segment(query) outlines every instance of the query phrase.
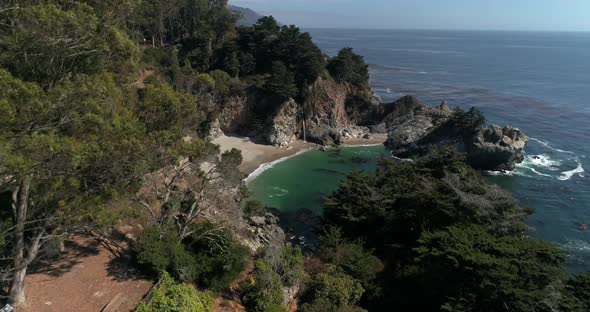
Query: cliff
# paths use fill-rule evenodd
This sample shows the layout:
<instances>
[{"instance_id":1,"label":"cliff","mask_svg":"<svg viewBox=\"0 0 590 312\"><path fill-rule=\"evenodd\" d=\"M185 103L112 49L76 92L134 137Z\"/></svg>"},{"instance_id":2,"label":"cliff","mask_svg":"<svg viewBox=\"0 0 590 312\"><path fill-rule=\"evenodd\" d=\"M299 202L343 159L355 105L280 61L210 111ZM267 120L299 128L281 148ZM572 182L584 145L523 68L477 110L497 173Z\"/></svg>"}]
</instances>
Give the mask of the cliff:
<instances>
[{"instance_id":1,"label":"cliff","mask_svg":"<svg viewBox=\"0 0 590 312\"><path fill-rule=\"evenodd\" d=\"M286 147L295 140L305 136L307 140L323 145L335 145L340 144L342 137L361 137L370 130L362 126L371 124L374 112L379 110L380 101L374 98L371 89L367 86L358 86L344 82L337 82L331 79L319 78L306 91L305 100L298 102L292 98L276 103L256 88L250 88L245 97L233 97L222 102L219 111L214 119L213 127L227 133L234 133L251 137L280 148ZM219 133L214 129L213 133Z\"/></svg>"}]
</instances>

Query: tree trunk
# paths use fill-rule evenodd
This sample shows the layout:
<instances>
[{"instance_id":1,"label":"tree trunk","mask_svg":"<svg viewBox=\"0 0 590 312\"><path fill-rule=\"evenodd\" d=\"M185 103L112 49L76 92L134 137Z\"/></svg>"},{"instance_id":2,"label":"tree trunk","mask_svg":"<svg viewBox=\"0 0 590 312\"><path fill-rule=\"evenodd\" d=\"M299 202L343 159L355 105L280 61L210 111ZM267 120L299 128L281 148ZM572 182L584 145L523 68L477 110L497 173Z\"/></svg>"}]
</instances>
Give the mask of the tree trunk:
<instances>
[{"instance_id":1,"label":"tree trunk","mask_svg":"<svg viewBox=\"0 0 590 312\"><path fill-rule=\"evenodd\" d=\"M26 299L24 287L25 285L25 279L27 268L27 266L24 266L20 269L16 269L11 282L10 289L9 298L8 303L15 307L25 303Z\"/></svg>"},{"instance_id":2,"label":"tree trunk","mask_svg":"<svg viewBox=\"0 0 590 312\"><path fill-rule=\"evenodd\" d=\"M21 180L19 185L13 194L13 201L12 205L15 224L14 243L14 272L9 294L9 303L16 306L23 303L25 300L24 285L24 279L26 274L27 266L25 255L25 226L27 215L28 204L30 184L30 178L26 177Z\"/></svg>"}]
</instances>

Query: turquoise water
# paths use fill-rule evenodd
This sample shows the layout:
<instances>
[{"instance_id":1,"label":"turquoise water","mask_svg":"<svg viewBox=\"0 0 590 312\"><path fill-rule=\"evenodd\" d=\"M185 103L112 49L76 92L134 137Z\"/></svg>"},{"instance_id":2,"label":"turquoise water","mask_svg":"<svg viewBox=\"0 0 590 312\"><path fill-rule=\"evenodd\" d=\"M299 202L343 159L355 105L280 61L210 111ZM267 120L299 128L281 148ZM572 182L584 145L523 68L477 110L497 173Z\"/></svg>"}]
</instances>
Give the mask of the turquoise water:
<instances>
[{"instance_id":1,"label":"turquoise water","mask_svg":"<svg viewBox=\"0 0 590 312\"><path fill-rule=\"evenodd\" d=\"M284 224L293 235L310 235L314 225L308 224L305 212L310 212L316 216L321 215L323 198L337 189L339 182L346 178L346 174L354 170L360 170L370 173L374 173L376 169L376 160L387 154L385 146L375 146L338 148L329 149L325 152L317 150L309 151L273 165L250 182L248 186L253 195L268 207L281 211L281 218Z\"/></svg>"},{"instance_id":2,"label":"turquoise water","mask_svg":"<svg viewBox=\"0 0 590 312\"><path fill-rule=\"evenodd\" d=\"M416 95L428 104L438 104L445 99L453 106L469 107L474 106L482 110L491 122L502 125L509 124L519 127L532 138L527 148L527 158L511 175L489 176L490 180L511 191L522 204L535 209L535 213L528 220L533 236L555 242L561 246L570 256L569 264L572 270L590 270L590 232L582 225L590 223L590 178L586 175L585 168L590 168L590 45L590 33L488 32L462 31L397 31L308 29L316 42L325 53L333 55L343 47L350 46L363 55L370 65L372 86L385 101L391 101L407 94ZM277 166L255 181L259 195L263 184L283 180L297 180L294 186L283 184L282 190L290 192L271 201L271 205L283 205L289 209L300 207L319 207L321 195L335 189L339 176L322 170L336 165L320 160L322 154L306 161L308 155L302 155L301 163L267 181L266 175L291 166L291 160ZM302 183L316 191L308 193L292 192L292 187L301 187ZM355 167L355 163L342 164L341 171ZM297 202L291 207L288 203L291 199Z\"/></svg>"}]
</instances>

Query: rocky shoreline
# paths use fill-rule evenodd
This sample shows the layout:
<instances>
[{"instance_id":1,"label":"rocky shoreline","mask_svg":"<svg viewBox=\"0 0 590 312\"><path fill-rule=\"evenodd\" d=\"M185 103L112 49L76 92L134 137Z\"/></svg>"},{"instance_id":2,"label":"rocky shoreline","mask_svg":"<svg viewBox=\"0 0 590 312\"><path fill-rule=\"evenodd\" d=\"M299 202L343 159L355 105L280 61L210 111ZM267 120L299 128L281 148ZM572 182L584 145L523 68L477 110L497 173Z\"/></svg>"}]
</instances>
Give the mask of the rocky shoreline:
<instances>
[{"instance_id":1,"label":"rocky shoreline","mask_svg":"<svg viewBox=\"0 0 590 312\"><path fill-rule=\"evenodd\" d=\"M346 144L357 145L385 143L395 157L412 158L428 155L437 146L450 146L465 154L467 163L476 169L498 171L513 170L516 164L524 160L524 150L529 138L518 129L510 126L487 125L484 116L476 110L467 111L453 110L444 102L436 107L425 105L413 96L405 96L392 103L383 103L367 85L361 86L320 77L309 88L308 94L303 104L290 97L277 105L270 105L269 111L262 114L254 109L262 102L267 104L268 99L254 91L242 97L234 97L224 102L214 119L210 131L213 142L219 144L225 151L227 146L241 149L245 160L240 169L247 174L254 172L262 165L307 149ZM223 133L234 133L241 137L232 141Z\"/></svg>"}]
</instances>

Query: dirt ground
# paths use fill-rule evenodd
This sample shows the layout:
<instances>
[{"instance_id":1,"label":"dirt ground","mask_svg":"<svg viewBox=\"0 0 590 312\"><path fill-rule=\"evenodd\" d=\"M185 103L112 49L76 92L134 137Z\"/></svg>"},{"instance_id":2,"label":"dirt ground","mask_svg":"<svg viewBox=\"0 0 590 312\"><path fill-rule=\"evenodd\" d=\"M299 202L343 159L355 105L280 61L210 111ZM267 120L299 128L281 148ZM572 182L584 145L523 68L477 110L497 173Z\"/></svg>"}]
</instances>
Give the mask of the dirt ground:
<instances>
[{"instance_id":1,"label":"dirt ground","mask_svg":"<svg viewBox=\"0 0 590 312\"><path fill-rule=\"evenodd\" d=\"M64 253L58 261L52 261L50 267L38 265L44 271L31 274L27 276L25 289L27 297L27 301L24 306L18 307L17 312L70 312L101 311L114 299L113 305L118 306L114 311L124 312L133 311L137 305L149 290L152 284L149 280L143 279L137 271L120 261L93 239L81 237L66 241Z\"/></svg>"}]
</instances>

